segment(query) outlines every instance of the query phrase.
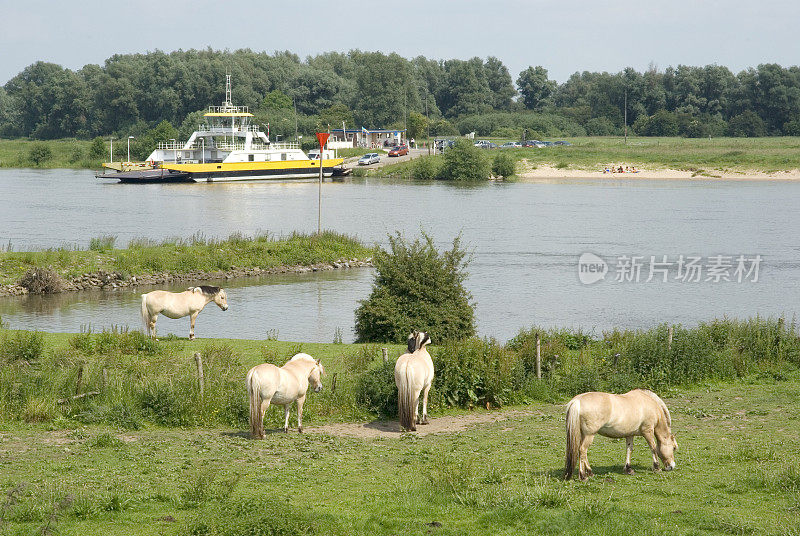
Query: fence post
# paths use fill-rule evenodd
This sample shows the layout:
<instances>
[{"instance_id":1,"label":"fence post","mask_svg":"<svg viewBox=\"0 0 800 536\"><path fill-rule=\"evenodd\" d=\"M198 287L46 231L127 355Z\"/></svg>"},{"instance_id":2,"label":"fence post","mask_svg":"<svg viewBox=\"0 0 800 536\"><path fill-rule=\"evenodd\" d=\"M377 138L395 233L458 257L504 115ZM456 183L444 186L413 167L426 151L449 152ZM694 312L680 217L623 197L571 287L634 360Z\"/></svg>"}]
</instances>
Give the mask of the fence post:
<instances>
[{"instance_id":1,"label":"fence post","mask_svg":"<svg viewBox=\"0 0 800 536\"><path fill-rule=\"evenodd\" d=\"M197 352L193 355L196 362L197 368L199 389L200 393L201 399L204 398L204 375L202 358L201 353Z\"/></svg>"},{"instance_id":2,"label":"fence post","mask_svg":"<svg viewBox=\"0 0 800 536\"><path fill-rule=\"evenodd\" d=\"M81 390L84 368L84 363L80 363L79 366L78 370L76 384L75 393L77 396L80 392Z\"/></svg>"},{"instance_id":3,"label":"fence post","mask_svg":"<svg viewBox=\"0 0 800 536\"><path fill-rule=\"evenodd\" d=\"M336 385L337 375L339 373L333 373L332 377L331 386L331 393L334 394L336 389Z\"/></svg>"},{"instance_id":4,"label":"fence post","mask_svg":"<svg viewBox=\"0 0 800 536\"><path fill-rule=\"evenodd\" d=\"M388 349L386 348L382 348L381 350L382 352L383 363L388 363Z\"/></svg>"},{"instance_id":5,"label":"fence post","mask_svg":"<svg viewBox=\"0 0 800 536\"><path fill-rule=\"evenodd\" d=\"M671 350L671 347L673 339L673 326L671 325L669 326L668 335L668 351Z\"/></svg>"},{"instance_id":6,"label":"fence post","mask_svg":"<svg viewBox=\"0 0 800 536\"><path fill-rule=\"evenodd\" d=\"M536 371L537 379L541 379L541 356L540 339L540 335L537 331L536 340Z\"/></svg>"}]
</instances>

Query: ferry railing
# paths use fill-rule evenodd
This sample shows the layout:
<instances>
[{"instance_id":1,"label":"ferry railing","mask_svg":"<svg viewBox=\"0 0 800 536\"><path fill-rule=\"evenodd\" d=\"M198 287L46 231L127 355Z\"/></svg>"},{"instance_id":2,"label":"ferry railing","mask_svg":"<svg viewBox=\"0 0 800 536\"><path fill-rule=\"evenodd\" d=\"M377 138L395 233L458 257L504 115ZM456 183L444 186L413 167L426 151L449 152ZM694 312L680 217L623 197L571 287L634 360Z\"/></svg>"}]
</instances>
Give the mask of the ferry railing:
<instances>
[{"instance_id":1,"label":"ferry railing","mask_svg":"<svg viewBox=\"0 0 800 536\"><path fill-rule=\"evenodd\" d=\"M254 125L249 125L245 127L237 126L233 128L229 126L214 126L206 124L202 124L198 126L197 131L203 133L207 133L223 135L232 133L244 133L248 132L257 133L260 131L259 127Z\"/></svg>"},{"instance_id":2,"label":"ferry railing","mask_svg":"<svg viewBox=\"0 0 800 536\"><path fill-rule=\"evenodd\" d=\"M209 106L208 113L249 113L249 106Z\"/></svg>"}]
</instances>

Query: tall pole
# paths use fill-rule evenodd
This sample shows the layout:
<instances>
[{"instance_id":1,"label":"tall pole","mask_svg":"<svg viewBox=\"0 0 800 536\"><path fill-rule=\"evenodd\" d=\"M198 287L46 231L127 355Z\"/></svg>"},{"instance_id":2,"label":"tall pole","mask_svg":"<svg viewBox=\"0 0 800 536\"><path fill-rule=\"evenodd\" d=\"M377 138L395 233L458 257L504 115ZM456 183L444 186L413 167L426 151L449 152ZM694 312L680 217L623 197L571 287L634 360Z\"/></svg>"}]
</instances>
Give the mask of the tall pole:
<instances>
[{"instance_id":1,"label":"tall pole","mask_svg":"<svg viewBox=\"0 0 800 536\"><path fill-rule=\"evenodd\" d=\"M132 139L136 139L132 136L128 136L127 141L127 162L130 163L130 140Z\"/></svg>"},{"instance_id":2,"label":"tall pole","mask_svg":"<svg viewBox=\"0 0 800 536\"><path fill-rule=\"evenodd\" d=\"M428 110L428 93L426 89L426 98L425 102L426 116L427 139L428 151L428 155L431 156L431 151L430 128L430 124Z\"/></svg>"},{"instance_id":3,"label":"tall pole","mask_svg":"<svg viewBox=\"0 0 800 536\"><path fill-rule=\"evenodd\" d=\"M113 137L110 137L110 163L113 163Z\"/></svg>"},{"instance_id":4,"label":"tall pole","mask_svg":"<svg viewBox=\"0 0 800 536\"><path fill-rule=\"evenodd\" d=\"M323 161L324 155L323 150L330 134L328 133L318 133L316 134L320 148L319 172L318 193L318 229L317 234L321 235L321 196L323 177Z\"/></svg>"}]
</instances>

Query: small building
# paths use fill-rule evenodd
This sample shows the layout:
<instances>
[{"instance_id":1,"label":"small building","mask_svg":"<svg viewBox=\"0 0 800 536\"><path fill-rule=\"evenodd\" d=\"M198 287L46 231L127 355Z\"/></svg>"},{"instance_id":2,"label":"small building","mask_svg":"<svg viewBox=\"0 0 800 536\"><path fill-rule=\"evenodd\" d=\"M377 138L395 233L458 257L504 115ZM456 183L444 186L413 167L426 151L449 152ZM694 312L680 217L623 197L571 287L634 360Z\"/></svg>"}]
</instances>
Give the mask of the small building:
<instances>
[{"instance_id":1,"label":"small building","mask_svg":"<svg viewBox=\"0 0 800 536\"><path fill-rule=\"evenodd\" d=\"M333 129L330 131L331 137L328 142L328 148L346 148L350 147L381 148L406 144L406 129L367 129L362 127L361 129Z\"/></svg>"}]
</instances>

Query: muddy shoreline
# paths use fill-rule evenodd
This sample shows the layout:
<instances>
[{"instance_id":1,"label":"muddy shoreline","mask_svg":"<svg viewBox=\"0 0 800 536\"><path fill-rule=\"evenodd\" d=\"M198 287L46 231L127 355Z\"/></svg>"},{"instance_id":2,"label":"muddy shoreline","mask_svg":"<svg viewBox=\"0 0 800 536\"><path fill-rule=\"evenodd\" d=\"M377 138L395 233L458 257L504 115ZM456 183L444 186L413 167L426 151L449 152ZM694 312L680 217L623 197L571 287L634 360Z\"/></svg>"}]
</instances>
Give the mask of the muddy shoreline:
<instances>
[{"instance_id":1,"label":"muddy shoreline","mask_svg":"<svg viewBox=\"0 0 800 536\"><path fill-rule=\"evenodd\" d=\"M328 263L319 263L308 265L283 265L270 268L250 267L236 267L223 271L195 271L183 273L173 273L165 272L153 274L125 275L115 272L100 271L82 274L64 281L62 292L68 292L97 289L104 290L115 290L144 285L157 285L169 282L187 282L230 279L237 278L256 277L273 274L281 274L304 273L334 270L345 270L355 268L372 267L372 258L365 259L341 259ZM8 284L0 286L0 297L9 297L29 294L29 290L18 284Z\"/></svg>"}]
</instances>

